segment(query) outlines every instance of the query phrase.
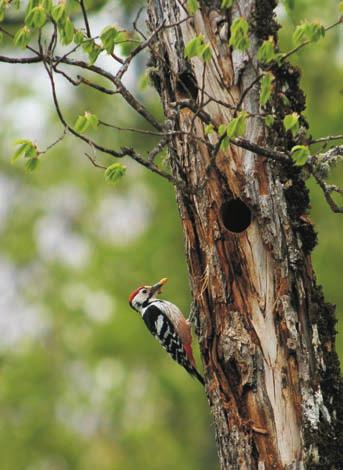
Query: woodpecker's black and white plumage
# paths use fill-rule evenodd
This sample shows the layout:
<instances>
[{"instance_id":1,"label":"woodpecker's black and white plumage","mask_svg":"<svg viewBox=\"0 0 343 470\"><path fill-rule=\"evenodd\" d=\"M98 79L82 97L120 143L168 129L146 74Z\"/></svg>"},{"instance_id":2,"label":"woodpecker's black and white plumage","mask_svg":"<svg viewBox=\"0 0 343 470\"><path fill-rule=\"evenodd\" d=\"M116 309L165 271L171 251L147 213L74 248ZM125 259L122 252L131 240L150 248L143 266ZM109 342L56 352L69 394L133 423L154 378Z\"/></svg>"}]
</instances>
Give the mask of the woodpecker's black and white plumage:
<instances>
[{"instance_id":1,"label":"woodpecker's black and white plumage","mask_svg":"<svg viewBox=\"0 0 343 470\"><path fill-rule=\"evenodd\" d=\"M141 314L142 318L150 332L160 343L173 359L186 369L187 372L198 379L200 383L204 384L204 380L200 373L197 371L192 350L192 337L190 324L184 317L178 307L170 302L156 298L155 294L160 293L162 287L167 281L166 277L152 286L142 286L133 291L129 297L129 303L132 308Z\"/></svg>"}]
</instances>

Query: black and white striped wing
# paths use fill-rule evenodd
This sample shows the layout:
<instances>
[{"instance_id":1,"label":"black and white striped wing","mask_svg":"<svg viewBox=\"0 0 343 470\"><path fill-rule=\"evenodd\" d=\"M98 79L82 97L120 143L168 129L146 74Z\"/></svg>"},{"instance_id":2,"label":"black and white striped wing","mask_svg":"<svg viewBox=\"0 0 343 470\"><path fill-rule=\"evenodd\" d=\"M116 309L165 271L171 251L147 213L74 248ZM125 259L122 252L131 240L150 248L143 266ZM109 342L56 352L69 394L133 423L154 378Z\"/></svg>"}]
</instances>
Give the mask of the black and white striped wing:
<instances>
[{"instance_id":1,"label":"black and white striped wing","mask_svg":"<svg viewBox=\"0 0 343 470\"><path fill-rule=\"evenodd\" d=\"M146 308L143 315L143 319L147 327L153 335L160 343L165 350L170 354L172 358L186 369L189 373L193 375L195 374L195 370L186 355L182 342L173 325L166 315L158 308L153 305Z\"/></svg>"}]
</instances>

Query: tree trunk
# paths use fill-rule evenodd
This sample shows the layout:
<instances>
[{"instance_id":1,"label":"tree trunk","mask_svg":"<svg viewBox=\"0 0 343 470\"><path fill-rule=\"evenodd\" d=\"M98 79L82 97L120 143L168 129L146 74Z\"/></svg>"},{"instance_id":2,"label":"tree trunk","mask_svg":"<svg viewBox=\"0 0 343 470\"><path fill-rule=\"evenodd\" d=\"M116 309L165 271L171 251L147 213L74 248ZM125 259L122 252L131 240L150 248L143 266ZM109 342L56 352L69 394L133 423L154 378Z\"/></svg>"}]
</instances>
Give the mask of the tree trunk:
<instances>
[{"instance_id":1,"label":"tree trunk","mask_svg":"<svg viewBox=\"0 0 343 470\"><path fill-rule=\"evenodd\" d=\"M260 72L256 59L256 50L262 39L276 35L277 29L273 14L274 0L236 0L231 10L220 10L220 1L204 1L192 20L182 21L187 13L180 0L149 0L149 26L152 31L163 21L179 26L164 29L150 49L155 67L154 77L171 129L176 132L170 141L170 161L174 176L184 182L184 188L177 188L177 197L186 243L186 251L209 402L214 418L221 469L343 468L339 437L342 397L337 356L335 352L334 308L325 302L316 284L309 254L316 242L315 232L306 214L309 206L308 192L297 168L291 162L281 163L231 145L226 151L211 154L204 140L216 137L204 135L206 112L217 125L230 122L233 115L232 109L243 97L243 108L251 113L259 113L259 83L249 88ZM304 109L304 97L298 86L299 72L285 63L272 68L276 78L272 104L278 117L272 131L267 132L260 117L248 118L246 139L256 144L287 150L294 144L290 135L285 135L281 125L284 114ZM243 16L249 21L252 44L247 54L231 50L228 45L230 25L236 16ZM200 33L212 47L213 58L206 66L198 57L187 62L183 57L184 44ZM288 105L280 99L281 92L288 96Z\"/></svg>"}]
</instances>

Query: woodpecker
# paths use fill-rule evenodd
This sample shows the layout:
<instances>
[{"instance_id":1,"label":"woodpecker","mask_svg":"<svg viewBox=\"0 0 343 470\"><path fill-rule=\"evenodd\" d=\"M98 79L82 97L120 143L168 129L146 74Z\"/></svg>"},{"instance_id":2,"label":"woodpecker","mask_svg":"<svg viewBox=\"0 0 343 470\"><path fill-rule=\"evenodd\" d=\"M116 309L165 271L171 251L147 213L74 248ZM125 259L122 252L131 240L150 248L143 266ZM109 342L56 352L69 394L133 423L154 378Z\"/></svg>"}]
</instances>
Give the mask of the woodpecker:
<instances>
[{"instance_id":1,"label":"woodpecker","mask_svg":"<svg viewBox=\"0 0 343 470\"><path fill-rule=\"evenodd\" d=\"M201 384L204 385L204 380L201 374L197 371L192 350L192 336L190 324L184 317L179 308L175 305L168 301L157 299L155 295L161 293L162 286L167 282L167 278L163 278L157 283L152 286L140 286L129 295L129 305L142 316L142 319L152 335L156 338L173 359L181 365L192 376L198 379Z\"/></svg>"}]
</instances>

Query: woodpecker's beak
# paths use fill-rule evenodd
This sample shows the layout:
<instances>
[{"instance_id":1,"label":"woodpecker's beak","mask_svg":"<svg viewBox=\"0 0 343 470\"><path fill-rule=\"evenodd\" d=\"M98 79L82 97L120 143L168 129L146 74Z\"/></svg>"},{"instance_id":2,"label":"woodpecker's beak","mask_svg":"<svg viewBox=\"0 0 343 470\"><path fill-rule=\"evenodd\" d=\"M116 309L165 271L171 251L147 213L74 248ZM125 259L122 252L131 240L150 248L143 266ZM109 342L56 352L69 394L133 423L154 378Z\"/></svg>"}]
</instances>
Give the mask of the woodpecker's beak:
<instances>
[{"instance_id":1,"label":"woodpecker's beak","mask_svg":"<svg viewBox=\"0 0 343 470\"><path fill-rule=\"evenodd\" d=\"M168 280L167 278L163 278L157 283L152 286L150 291L153 296L156 293L161 293L161 289L162 287Z\"/></svg>"}]
</instances>

